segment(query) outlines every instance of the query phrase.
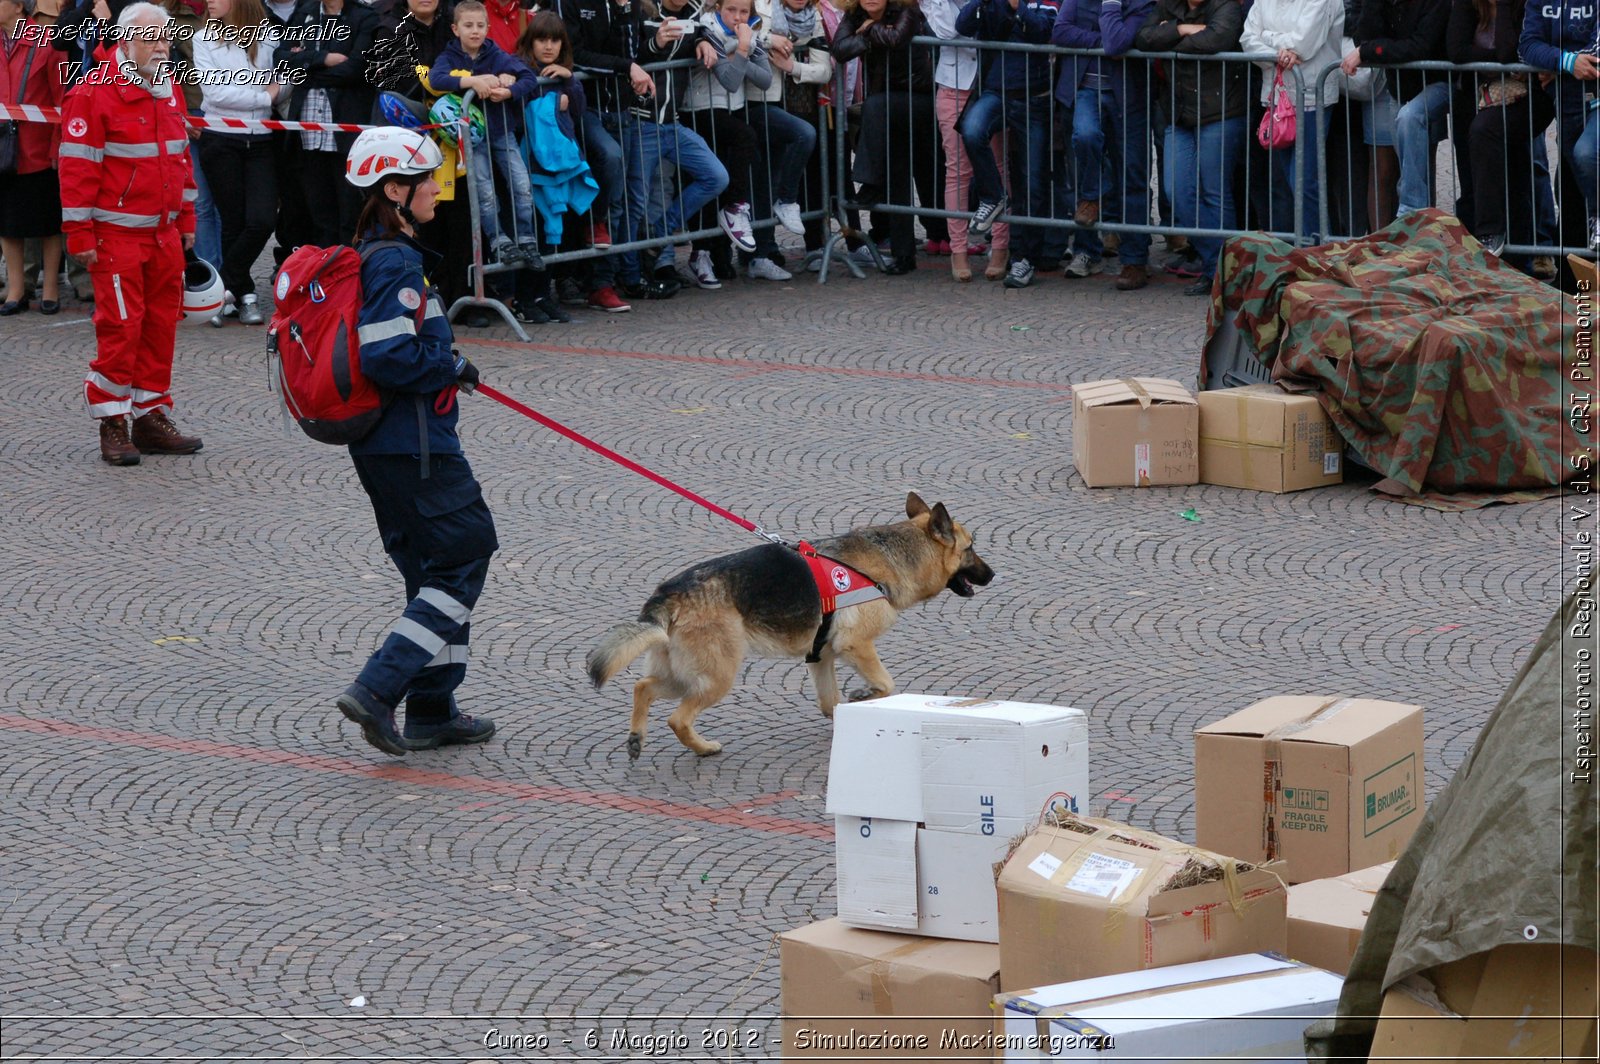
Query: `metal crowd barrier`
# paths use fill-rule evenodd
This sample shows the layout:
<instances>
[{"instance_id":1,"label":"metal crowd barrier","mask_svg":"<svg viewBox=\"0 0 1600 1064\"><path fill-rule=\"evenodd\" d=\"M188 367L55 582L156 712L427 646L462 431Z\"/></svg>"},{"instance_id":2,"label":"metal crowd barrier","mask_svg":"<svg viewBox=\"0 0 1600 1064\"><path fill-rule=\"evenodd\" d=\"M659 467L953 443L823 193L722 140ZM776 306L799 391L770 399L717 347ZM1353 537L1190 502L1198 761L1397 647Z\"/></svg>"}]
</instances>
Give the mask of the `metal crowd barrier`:
<instances>
[{"instance_id":1,"label":"metal crowd barrier","mask_svg":"<svg viewBox=\"0 0 1600 1064\"><path fill-rule=\"evenodd\" d=\"M605 257L624 257L721 235L718 225L650 234L650 209L658 196L669 202L675 198L676 166L668 165L658 143L654 187L650 188L643 218L634 213L635 204L627 193L630 169L636 165L631 146L607 127L622 149L623 174L620 210L603 219L614 236L608 249L587 247L541 255L545 266L596 260ZM472 223L471 295L460 297L448 311L452 320L462 311L475 307L495 311L525 341L528 336L503 302L485 291L484 278L515 272L523 267L485 262L478 188L473 176L468 123L469 106L476 104L484 109L486 125L490 108L522 106L521 101L483 102L470 92L463 94L463 114L457 130L457 144L462 146L458 184L465 182ZM822 206L800 211L802 221L827 220L832 196L826 108L818 107L817 151L821 152L820 185L814 197L809 195L802 175L802 202L813 198ZM698 67L695 59L679 59L642 66L650 75ZM674 101L673 111L675 134L690 127L682 119L685 111ZM535 210L533 234L510 233L514 242L529 237L537 241L542 224ZM771 163L772 145L769 125L761 149L762 161ZM754 230L771 230L778 224L774 216L752 221ZM811 252L798 268L803 270L828 253L825 248ZM718 154L714 128L704 138L714 154ZM597 200L587 213L592 228L600 204ZM651 272L640 266L641 280L649 282ZM825 281L827 265L824 260L818 281ZM771 167L763 178L770 193ZM582 82L591 78L581 71L575 75ZM643 231L638 239L627 239L627 234ZM859 277L859 269L845 261ZM759 183L752 174L752 188ZM717 208L714 199L708 209Z\"/></svg>"},{"instance_id":2,"label":"metal crowd barrier","mask_svg":"<svg viewBox=\"0 0 1600 1064\"><path fill-rule=\"evenodd\" d=\"M1585 212L1581 191L1563 163L1557 133L1560 111L1539 83L1543 70L1521 64L1419 62L1372 67L1383 78L1390 72L1436 72L1447 77L1444 100L1428 134L1426 187L1430 203L1454 215L1498 214L1488 223L1474 217L1460 218L1476 234L1497 231L1504 239L1501 253L1527 256L1590 254L1587 244L1562 240L1569 200L1582 218ZM1381 170L1378 149L1399 147L1372 142L1395 134L1391 126L1400 105L1386 91L1374 102L1343 99L1344 169L1330 182L1327 170L1328 152L1319 154L1322 230L1331 240L1358 236L1387 224L1398 206L1398 190L1391 194L1389 186L1400 182L1399 158L1383 159L1395 172ZM1490 120L1499 122L1502 139L1511 131L1512 121L1530 126L1527 146L1505 145L1499 169L1499 202L1489 202L1492 190L1476 188L1461 171L1474 155L1469 131L1488 106L1479 106L1485 90L1510 74L1524 77L1527 91ZM1340 68L1331 66L1316 77L1318 91ZM1536 131L1536 112L1547 109L1555 115ZM1368 156L1357 182L1357 157ZM1527 197L1522 202L1513 198L1513 188ZM1444 165L1440 165L1439 151L1448 147ZM1516 240L1513 228L1532 239Z\"/></svg>"}]
</instances>

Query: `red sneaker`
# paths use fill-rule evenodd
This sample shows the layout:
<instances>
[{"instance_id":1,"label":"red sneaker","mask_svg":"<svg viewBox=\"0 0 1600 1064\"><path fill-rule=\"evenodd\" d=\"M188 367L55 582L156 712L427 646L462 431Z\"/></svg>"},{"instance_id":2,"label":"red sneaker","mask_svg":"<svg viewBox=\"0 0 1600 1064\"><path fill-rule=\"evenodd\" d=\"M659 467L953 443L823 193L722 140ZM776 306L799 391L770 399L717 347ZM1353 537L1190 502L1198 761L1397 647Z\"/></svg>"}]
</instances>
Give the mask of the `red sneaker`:
<instances>
[{"instance_id":1,"label":"red sneaker","mask_svg":"<svg viewBox=\"0 0 1600 1064\"><path fill-rule=\"evenodd\" d=\"M590 247L597 249L606 249L612 247L612 241L608 226L604 221L593 221L590 228Z\"/></svg>"},{"instance_id":2,"label":"red sneaker","mask_svg":"<svg viewBox=\"0 0 1600 1064\"><path fill-rule=\"evenodd\" d=\"M622 299L613 287L605 286L590 293L587 299L587 307L609 313L618 313L631 311L631 305Z\"/></svg>"}]
</instances>

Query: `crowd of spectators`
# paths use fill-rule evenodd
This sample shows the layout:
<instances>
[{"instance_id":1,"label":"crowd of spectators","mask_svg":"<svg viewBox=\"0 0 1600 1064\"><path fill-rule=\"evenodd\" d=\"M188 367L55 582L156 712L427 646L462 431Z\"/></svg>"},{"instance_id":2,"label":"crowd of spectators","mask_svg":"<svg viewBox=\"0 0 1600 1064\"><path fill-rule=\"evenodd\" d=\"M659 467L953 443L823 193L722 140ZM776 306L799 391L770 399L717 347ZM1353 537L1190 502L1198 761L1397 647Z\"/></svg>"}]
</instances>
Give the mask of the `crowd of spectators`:
<instances>
[{"instance_id":1,"label":"crowd of spectators","mask_svg":"<svg viewBox=\"0 0 1600 1064\"><path fill-rule=\"evenodd\" d=\"M1432 204L1457 214L1495 254L1509 246L1600 246L1599 22L1590 0L929 0L311 0L164 0L179 29L171 51L178 86L191 116L419 126L434 130L445 152L440 208L419 235L445 256L438 281L447 303L468 292L474 226L481 235L490 283L528 324L570 320L565 305L614 312L694 286L714 290L736 277L785 281L803 264L776 239L787 231L815 252L825 243L821 140L833 134L825 113L842 87L849 116L845 198L870 218L845 213L851 253L895 276L916 268L919 255L947 255L953 280L971 281L973 257L988 253L986 277L1020 289L1054 269L1077 281L1109 270L1119 291L1149 283L1151 236L1114 227L1148 223L1202 234L1167 236L1165 268L1209 293L1221 242L1203 232L1259 227L1318 241L1325 200L1331 232L1360 233ZM203 128L192 132L198 255L218 268L229 294L213 325L259 324L263 249L352 241L359 202L341 175L354 132ZM62 255L57 126L0 122L0 237L8 282L0 315L59 311ZM0 0L0 102L55 107L96 61L125 0L63 0L50 31L42 0ZM1392 67L1428 61L1532 65L1538 74ZM1451 136L1455 201L1436 203L1438 146ZM685 248L637 243L689 230L713 233ZM1507 256L1535 276L1555 277L1551 256ZM973 46L981 42L1096 50L1092 56ZM469 144L456 144L452 120L471 91ZM467 151L480 213L472 217L457 152ZM78 263L67 261L67 280L81 299L90 293ZM1298 121L1282 126L1282 93L1299 95ZM596 253L546 266L546 257L583 248ZM1552 168L1544 144L1553 123L1560 152ZM1319 154L1330 186L1318 189Z\"/></svg>"}]
</instances>

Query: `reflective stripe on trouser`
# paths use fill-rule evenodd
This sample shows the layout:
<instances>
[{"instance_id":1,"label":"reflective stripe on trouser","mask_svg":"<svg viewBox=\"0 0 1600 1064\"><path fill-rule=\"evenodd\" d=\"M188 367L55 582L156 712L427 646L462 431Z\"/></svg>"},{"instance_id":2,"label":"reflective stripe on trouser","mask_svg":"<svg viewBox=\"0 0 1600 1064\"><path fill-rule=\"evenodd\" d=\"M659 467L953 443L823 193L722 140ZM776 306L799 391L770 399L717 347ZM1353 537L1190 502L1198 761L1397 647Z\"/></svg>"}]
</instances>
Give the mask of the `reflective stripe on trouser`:
<instances>
[{"instance_id":1,"label":"reflective stripe on trouser","mask_svg":"<svg viewBox=\"0 0 1600 1064\"><path fill-rule=\"evenodd\" d=\"M169 395L176 328L181 312L184 264L180 233L170 226L145 235L105 234L97 240L97 262L90 272L95 294L96 355L85 381L85 401L91 417L106 417L131 412L136 416L156 408L173 406Z\"/></svg>"},{"instance_id":2,"label":"reflective stripe on trouser","mask_svg":"<svg viewBox=\"0 0 1600 1064\"><path fill-rule=\"evenodd\" d=\"M432 456L429 478L422 480L420 459L413 455L353 455L357 473L371 500L384 548L406 583L407 605L357 679L389 704L397 704L407 696L446 700L465 678L471 614L486 579L490 555L497 546L492 519L464 458L456 453Z\"/></svg>"}]
</instances>

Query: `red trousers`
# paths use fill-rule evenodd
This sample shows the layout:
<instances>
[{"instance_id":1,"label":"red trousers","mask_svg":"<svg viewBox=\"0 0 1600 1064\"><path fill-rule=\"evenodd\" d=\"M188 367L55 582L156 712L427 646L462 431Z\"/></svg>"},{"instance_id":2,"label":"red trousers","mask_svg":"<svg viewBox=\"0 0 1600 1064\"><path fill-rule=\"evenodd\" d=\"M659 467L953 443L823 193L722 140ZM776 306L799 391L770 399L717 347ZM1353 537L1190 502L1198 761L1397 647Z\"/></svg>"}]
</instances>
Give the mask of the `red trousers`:
<instances>
[{"instance_id":1,"label":"red trousers","mask_svg":"<svg viewBox=\"0 0 1600 1064\"><path fill-rule=\"evenodd\" d=\"M86 378L85 393L89 413L98 419L132 412L136 417L159 407L171 407L170 386L176 328L181 317L185 262L181 235L174 225L143 234L106 233L97 237L97 261L90 269L94 289L97 353Z\"/></svg>"}]
</instances>

